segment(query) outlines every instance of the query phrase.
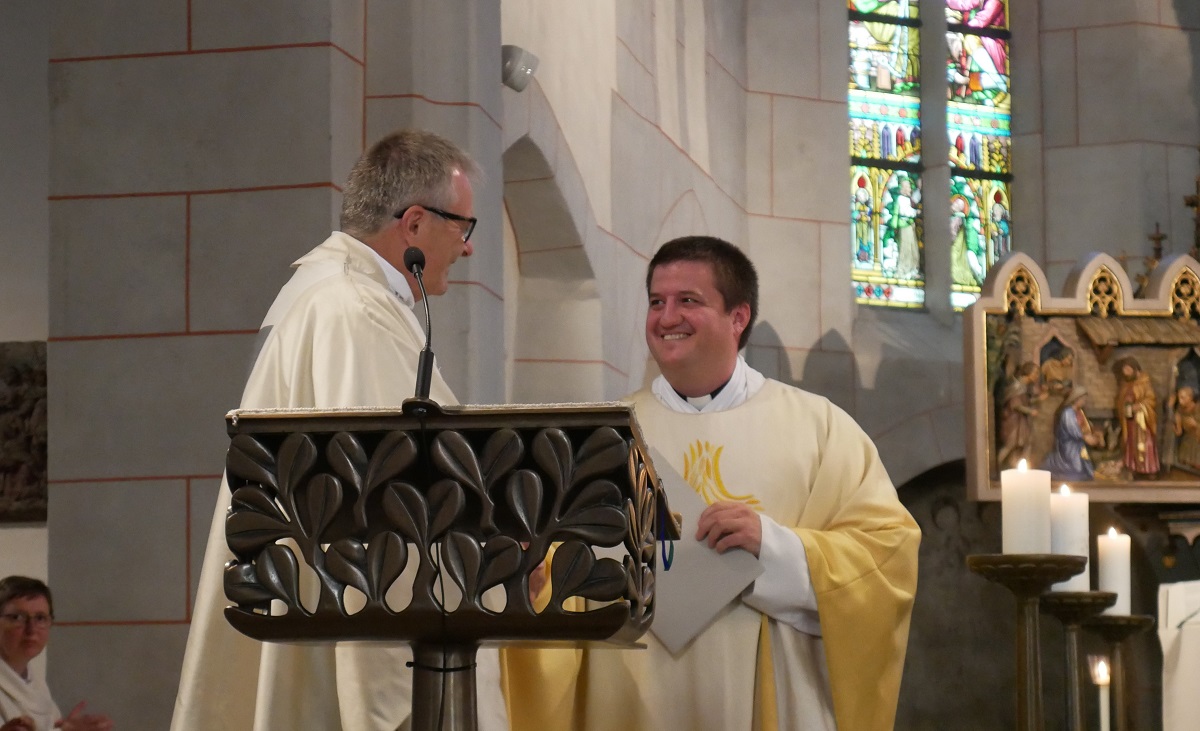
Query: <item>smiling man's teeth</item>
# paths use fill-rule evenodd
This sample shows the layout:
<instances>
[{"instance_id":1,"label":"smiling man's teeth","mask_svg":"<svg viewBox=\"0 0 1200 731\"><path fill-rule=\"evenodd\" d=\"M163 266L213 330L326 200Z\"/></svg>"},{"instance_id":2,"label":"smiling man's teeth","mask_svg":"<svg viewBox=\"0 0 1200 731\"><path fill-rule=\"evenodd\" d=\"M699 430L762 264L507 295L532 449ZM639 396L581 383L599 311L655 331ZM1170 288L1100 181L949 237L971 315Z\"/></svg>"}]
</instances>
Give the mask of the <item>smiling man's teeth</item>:
<instances>
[{"instance_id":1,"label":"smiling man's teeth","mask_svg":"<svg viewBox=\"0 0 1200 731\"><path fill-rule=\"evenodd\" d=\"M663 336L663 340L681 340L689 336L683 333L675 333L673 334L668 334Z\"/></svg>"}]
</instances>

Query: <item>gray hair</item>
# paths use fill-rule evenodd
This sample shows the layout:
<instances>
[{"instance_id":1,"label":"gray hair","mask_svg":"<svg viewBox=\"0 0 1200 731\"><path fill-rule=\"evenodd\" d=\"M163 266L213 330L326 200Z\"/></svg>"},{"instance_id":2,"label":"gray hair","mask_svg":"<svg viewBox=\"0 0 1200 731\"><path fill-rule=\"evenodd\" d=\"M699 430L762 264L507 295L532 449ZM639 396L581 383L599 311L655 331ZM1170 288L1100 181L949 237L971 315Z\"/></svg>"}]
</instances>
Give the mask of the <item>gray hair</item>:
<instances>
[{"instance_id":1,"label":"gray hair","mask_svg":"<svg viewBox=\"0 0 1200 731\"><path fill-rule=\"evenodd\" d=\"M452 174L456 169L474 180L479 176L479 168L469 155L448 140L436 134L419 130L399 130L378 141L358 159L351 172L344 192L339 228L346 233L360 239L378 232L398 213L413 205L424 205L446 208L453 204Z\"/></svg>"}]
</instances>

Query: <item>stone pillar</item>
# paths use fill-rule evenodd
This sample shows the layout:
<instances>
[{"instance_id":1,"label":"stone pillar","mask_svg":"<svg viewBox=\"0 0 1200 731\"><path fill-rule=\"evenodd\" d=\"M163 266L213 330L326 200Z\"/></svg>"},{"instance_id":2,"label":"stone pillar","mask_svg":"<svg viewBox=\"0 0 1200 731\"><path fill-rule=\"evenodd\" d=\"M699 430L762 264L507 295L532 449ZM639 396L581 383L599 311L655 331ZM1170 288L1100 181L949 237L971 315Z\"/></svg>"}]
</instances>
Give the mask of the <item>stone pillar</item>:
<instances>
[{"instance_id":1,"label":"stone pillar","mask_svg":"<svg viewBox=\"0 0 1200 731\"><path fill-rule=\"evenodd\" d=\"M412 0L368 3L366 22L366 54L365 135L368 143L401 126L423 127L444 135L471 152L484 170L484 180L475 188L475 210L480 222L473 237L475 256L455 265L449 294L432 300L434 345L438 366L462 402L496 402L504 396L502 171L500 9L498 0Z\"/></svg>"},{"instance_id":2,"label":"stone pillar","mask_svg":"<svg viewBox=\"0 0 1200 731\"><path fill-rule=\"evenodd\" d=\"M1191 213L1183 204L1183 196L1194 192L1200 137L1196 100L1200 87L1195 29L1200 23L1200 12L1193 3L1146 3L1124 0L1102 3L1040 2L1040 28L1041 200L1044 225L1045 269L1055 286L1082 254L1096 250L1139 257L1151 253L1148 237L1157 222L1168 236L1166 251L1180 253L1190 249L1193 233ZM1140 261L1130 261L1131 274L1141 273ZM1016 223L1014 237L1029 235ZM1025 139L1034 132L1022 124ZM1015 171L1019 181L1027 176L1023 170Z\"/></svg>"}]
</instances>

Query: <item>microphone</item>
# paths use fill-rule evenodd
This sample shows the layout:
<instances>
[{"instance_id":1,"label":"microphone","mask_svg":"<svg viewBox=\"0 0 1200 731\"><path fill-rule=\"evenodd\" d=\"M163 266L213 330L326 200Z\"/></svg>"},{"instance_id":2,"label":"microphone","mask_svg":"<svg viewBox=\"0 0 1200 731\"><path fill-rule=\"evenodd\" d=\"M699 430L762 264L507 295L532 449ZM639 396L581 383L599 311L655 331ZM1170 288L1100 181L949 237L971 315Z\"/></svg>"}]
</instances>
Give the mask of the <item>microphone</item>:
<instances>
[{"instance_id":1,"label":"microphone","mask_svg":"<svg viewBox=\"0 0 1200 731\"><path fill-rule=\"evenodd\" d=\"M415 398L428 400L430 389L434 357L431 347L431 320L428 299L423 282L423 268L425 264L425 255L418 247L410 247L404 251L403 259L406 269L412 273L416 280L421 293L424 306L426 339L425 344L419 355L415 394Z\"/></svg>"}]
</instances>

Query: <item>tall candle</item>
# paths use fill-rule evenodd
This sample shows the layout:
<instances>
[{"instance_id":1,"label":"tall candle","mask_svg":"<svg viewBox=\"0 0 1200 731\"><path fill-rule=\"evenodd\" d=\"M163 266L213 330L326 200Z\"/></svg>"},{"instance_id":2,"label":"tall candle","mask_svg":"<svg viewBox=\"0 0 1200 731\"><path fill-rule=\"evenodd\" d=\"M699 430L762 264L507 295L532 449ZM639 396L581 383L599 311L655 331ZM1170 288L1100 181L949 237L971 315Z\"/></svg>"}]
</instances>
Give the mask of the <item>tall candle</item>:
<instances>
[{"instance_id":1,"label":"tall candle","mask_svg":"<svg viewBox=\"0 0 1200 731\"><path fill-rule=\"evenodd\" d=\"M1089 557L1090 547L1088 521L1089 499L1086 493L1071 492L1069 486L1063 485L1050 498L1051 530L1051 553ZM1091 585L1087 565L1082 572L1053 586L1053 591L1088 592Z\"/></svg>"},{"instance_id":2,"label":"tall candle","mask_svg":"<svg viewBox=\"0 0 1200 731\"><path fill-rule=\"evenodd\" d=\"M1098 691L1100 726L1100 731L1109 731L1110 727L1110 697L1109 693L1110 677L1107 664L1104 660L1100 660L1098 663L1094 673Z\"/></svg>"},{"instance_id":3,"label":"tall candle","mask_svg":"<svg viewBox=\"0 0 1200 731\"><path fill-rule=\"evenodd\" d=\"M1098 579L1098 590L1116 593L1117 599L1113 606L1105 610L1106 614L1130 615L1131 570L1130 565L1130 536L1116 533L1115 528L1110 528L1107 535L1097 535Z\"/></svg>"},{"instance_id":4,"label":"tall candle","mask_svg":"<svg viewBox=\"0 0 1200 731\"><path fill-rule=\"evenodd\" d=\"M1002 551L1006 554L1040 554L1049 553L1051 548L1050 493L1050 472L1043 470L1028 470L1025 460L1021 460L1016 469L1002 470L1001 475L1002 528Z\"/></svg>"}]
</instances>

